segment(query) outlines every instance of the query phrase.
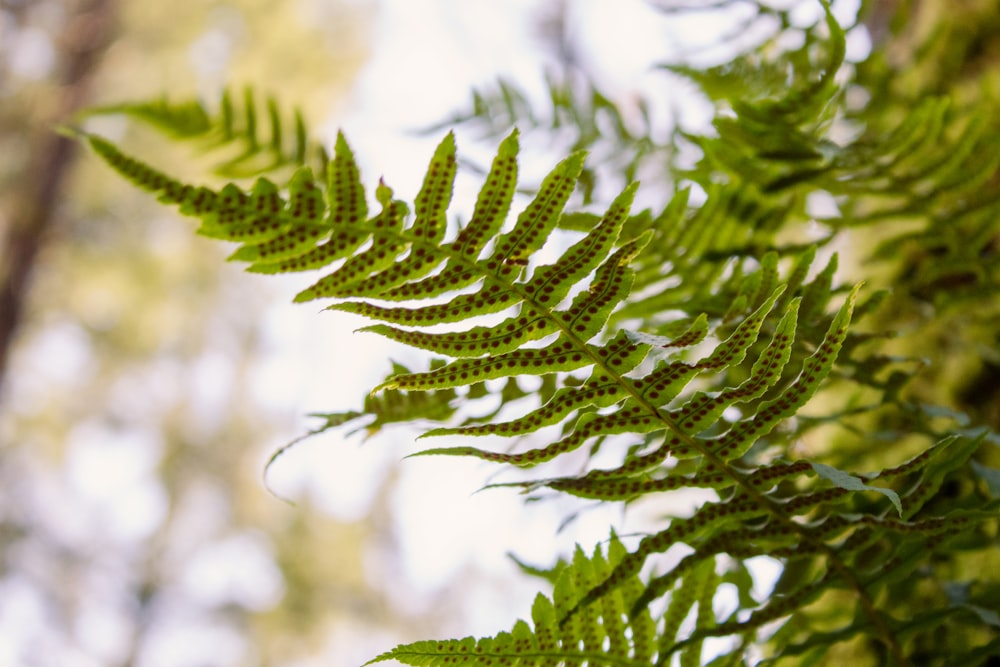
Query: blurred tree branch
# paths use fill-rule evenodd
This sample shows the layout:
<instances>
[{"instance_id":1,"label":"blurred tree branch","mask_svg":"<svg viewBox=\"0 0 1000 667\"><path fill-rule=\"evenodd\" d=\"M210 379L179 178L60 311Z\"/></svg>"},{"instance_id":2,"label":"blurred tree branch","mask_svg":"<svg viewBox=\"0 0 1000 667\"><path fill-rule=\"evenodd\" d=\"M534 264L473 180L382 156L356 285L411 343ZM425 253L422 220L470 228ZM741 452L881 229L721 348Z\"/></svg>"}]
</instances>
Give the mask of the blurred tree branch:
<instances>
[{"instance_id":1,"label":"blurred tree branch","mask_svg":"<svg viewBox=\"0 0 1000 667\"><path fill-rule=\"evenodd\" d=\"M10 350L22 319L33 270L42 247L57 217L59 196L78 147L76 142L53 131L54 126L65 121L88 102L92 76L112 36L116 9L116 0L78 0L69 7L69 19L57 40L56 100L53 114L27 120L25 124L33 131L28 143L30 156L25 170L17 178L11 218L0 249L0 385L2 391Z\"/></svg>"}]
</instances>

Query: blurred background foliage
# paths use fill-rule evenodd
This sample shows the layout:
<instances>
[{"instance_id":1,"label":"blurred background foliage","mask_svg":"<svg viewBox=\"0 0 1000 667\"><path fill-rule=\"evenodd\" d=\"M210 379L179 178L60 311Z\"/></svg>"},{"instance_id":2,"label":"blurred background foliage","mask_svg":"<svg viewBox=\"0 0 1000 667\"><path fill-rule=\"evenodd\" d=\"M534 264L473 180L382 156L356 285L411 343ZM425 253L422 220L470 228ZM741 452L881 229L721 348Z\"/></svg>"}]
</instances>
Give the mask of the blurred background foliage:
<instances>
[{"instance_id":1,"label":"blurred background foliage","mask_svg":"<svg viewBox=\"0 0 1000 667\"><path fill-rule=\"evenodd\" d=\"M389 504L378 500L365 520L339 521L305 503L293 508L262 491L259 473L268 453L296 427L302 406L276 406L265 399L266 367L275 350L267 326L269 305L288 300L280 282L244 274L143 195L102 169L74 169L72 146L51 131L81 106L155 97L168 90L179 99L194 93L214 100L221 86L249 82L303 107L306 118L324 118L350 104L352 83L369 55L374 3L322 0L287 3L241 0L174 3L97 0L0 0L0 285L0 665L268 665L360 663L390 644L437 635L464 612L451 601L410 612L378 584L370 563L395 568ZM866 227L846 235L844 281L863 274L893 294L864 326L899 329L897 355L931 359L907 385L912 361L891 367L908 401L961 411L971 423L1000 428L1000 363L996 264L1000 243L981 216L996 211L1000 186L994 153L971 155L989 176L971 217L960 217L936 245L922 236L928 216L949 216L965 203L949 201L898 221L914 235L874 238ZM566 2L550 2L539 15L538 36L550 48L549 100L540 101L509 82L475 94L471 109L448 120L496 137L516 123L527 133L524 143L590 149L597 171L585 173L583 196L598 198L636 176L648 183L698 159L683 112L612 92L599 67L569 36ZM1000 92L1000 5L994 0L943 3L913 0L868 0L862 4L853 34L867 36L873 55L855 59L854 114L843 127L876 135L894 126L932 96L951 96L940 136L951 139ZM734 11L743 17L731 34L732 48L782 50L796 25L798 2L660 2L649 3L669 17L694 10ZM724 61L708 47L675 55L672 65L714 66ZM884 450L862 450L852 439L853 468L885 465ZM858 259L887 239L874 271ZM154 136L128 136L137 153L148 155ZM894 429L865 415L848 427ZM851 216L870 215L872 202L859 197ZM117 140L130 129L124 124L102 128ZM387 498L391 475L376 497Z\"/></svg>"}]
</instances>

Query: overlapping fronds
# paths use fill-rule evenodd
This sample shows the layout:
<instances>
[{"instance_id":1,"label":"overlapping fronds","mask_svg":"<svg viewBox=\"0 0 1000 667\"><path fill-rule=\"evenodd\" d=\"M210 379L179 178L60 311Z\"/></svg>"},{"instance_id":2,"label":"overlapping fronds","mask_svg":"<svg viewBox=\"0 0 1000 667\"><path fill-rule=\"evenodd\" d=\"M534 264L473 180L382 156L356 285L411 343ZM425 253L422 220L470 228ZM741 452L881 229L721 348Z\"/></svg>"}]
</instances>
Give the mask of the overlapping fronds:
<instances>
[{"instance_id":1,"label":"overlapping fronds","mask_svg":"<svg viewBox=\"0 0 1000 667\"><path fill-rule=\"evenodd\" d=\"M323 183L306 166L297 170L284 190L262 178L247 192L233 183L217 190L182 183L124 154L102 138L88 138L95 151L127 178L201 221L200 234L239 243L232 257L263 273L324 270L295 300L338 299L331 309L356 313L379 321L367 330L447 358L424 372L398 371L372 392L401 392L367 405L364 412L327 414L327 428L373 414L369 429L400 420L452 418L460 391L466 404L489 394L486 381L541 375L549 383L537 406L513 418L437 428L425 435L527 436L552 425L561 428L562 436L522 451L496 451L467 446L426 449L421 455L463 455L530 468L588 445L616 438L624 446L620 467L529 483L589 498L624 501L681 488L712 487L722 499L646 538L578 597L567 619L607 598L635 576L648 556L683 541L695 552L629 599L632 617L718 554L815 559L857 595L856 605L876 619L868 586L857 578L853 560L886 530L927 541L971 529L982 513L907 522L919 505L904 506L894 490L810 461L762 460L761 455L785 421L805 405L829 374L845 340L858 291L851 291L824 330L807 337L796 329L803 313L822 320L832 293L824 271L811 283L804 282L813 254L804 252L783 280L775 254L764 257L758 270L739 279L738 296L724 310L675 321L673 335L608 327L609 316L628 300L634 277L631 265L652 234L622 235L636 187L627 187L588 231L550 264L534 264L531 259L555 231L584 162L578 153L557 164L512 225L505 225L517 180L517 134L502 142L469 221L449 238L445 223L456 166L454 140L449 134L436 149L412 211L382 182L375 191L380 210L370 214L356 163L343 137L339 137ZM811 602L825 587L811 578L786 598L755 611L751 619L702 632L744 635ZM839 506L851 507L869 491L884 500L875 512L850 519ZM732 377L743 372L743 381L713 387L711 378ZM846 534L859 534L847 547L833 547ZM517 643L532 635L522 628L514 632ZM697 360L689 349L708 346ZM412 306L391 305L428 300L434 303Z\"/></svg>"},{"instance_id":2,"label":"overlapping fronds","mask_svg":"<svg viewBox=\"0 0 1000 667\"><path fill-rule=\"evenodd\" d=\"M571 564L560 568L551 599L539 594L532 609L532 623L518 621L512 630L493 637L426 641L400 646L373 659L369 664L390 660L412 665L668 665L676 655L682 665L703 665L705 639L730 637L728 648L715 648L714 664L740 664L747 646L761 644L771 636L775 621L791 618L778 632L787 644L780 657L804 656L821 663L836 647L876 632L862 607L877 599L901 594L904 587L933 586L936 580L928 557L951 541L970 538L983 546L1000 505L995 499L987 505L953 511L946 517L921 518L923 509L946 474L962 465L981 443L978 438L951 438L897 467L867 477L873 484L819 464L776 462L747 475L748 489L731 494L727 500L704 505L690 518L673 520L668 529L643 539L631 553L612 535L606 558L599 546L591 559L578 548ZM914 618L893 616L890 611L877 618L888 635L906 643L929 624L949 622L953 616L976 614L992 619L981 591L971 600L968 588L947 605ZM751 577L742 560L761 555L787 560L785 569L770 597L759 601L751 595ZM649 578L639 574L646 556L683 542L694 549L667 573ZM842 625L828 632L815 629L830 620L822 611L831 600L843 606L851 589L862 594L864 603L842 615ZM852 491L874 491L889 497L902 512L860 513ZM940 654L963 664L979 664L995 642ZM723 614L716 612L715 596L723 583L735 585L737 604ZM634 494L700 485L695 478L630 492ZM806 475L822 483L805 491L789 493L795 479ZM663 594L669 598L664 612L652 613L649 602ZM784 508L784 519L769 518L768 502ZM898 497L891 487L906 489Z\"/></svg>"},{"instance_id":3,"label":"overlapping fronds","mask_svg":"<svg viewBox=\"0 0 1000 667\"><path fill-rule=\"evenodd\" d=\"M825 19L805 33L804 45L770 60L746 55L719 69L670 68L700 84L720 108L713 137L685 137L703 152L700 162L672 174L687 181L660 210L632 211L641 161L659 151L648 117L632 128L618 107L590 86L580 91L551 83L553 116L543 120L513 85L501 84L497 97L477 96L470 120L489 117L507 132L511 120L577 130L575 147L626 146L612 169L623 185L600 212L573 208L571 194L582 188L589 203L595 181L582 151L571 152L535 187L518 183L519 132L502 138L468 221L447 225L459 159L450 133L437 145L415 202L403 202L380 180L372 203L345 136L338 136L329 159L309 145L299 119L290 145L275 104L268 104L272 141L259 141L252 97L237 114L228 98L214 116L199 105L129 105L115 108L184 138L243 147L223 162L227 173L262 175L251 185L235 182L218 188L182 183L98 136L85 137L96 152L125 178L200 221L199 234L236 244L231 258L260 273L313 273L295 301L333 300L328 308L372 319L366 331L430 354L426 371L396 366L355 411L324 413L318 432L351 424L371 434L394 423L420 424L430 445L414 455L466 456L504 464L521 479L497 484L624 505L686 489L709 489L715 495L687 516L670 518L627 550L617 540L561 569L552 598L538 597L531 620L493 638L417 642L378 657L416 665L637 665L700 664L707 638L730 637L713 664L739 664L751 644L806 664L843 659L845 648L863 643L884 664L942 664L951 657L976 665L996 646L997 616L987 612L998 587L966 577L968 564L995 562L1000 476L988 462L998 439L957 410L927 403L902 391L917 354L881 346L896 330L859 332L851 323L903 292L979 325L995 315L995 302L984 298L1000 281L997 126L991 113L931 98L898 119L847 109L839 76L845 55L845 34L824 2ZM861 253L895 265L896 294L837 283L838 253L857 229L873 230ZM784 568L773 592L760 599L750 596L750 558L775 558ZM850 449L816 443L813 432L839 427L856 435ZM936 625L960 639L964 653L935 651L929 628ZM650 558L681 544L686 549L674 566L649 573ZM738 603L724 615L714 612L721 585L735 584ZM833 211L814 216L809 199L824 195ZM516 190L533 192L530 202L513 211ZM600 449L607 467L578 463ZM834 397L818 407L812 399L823 389ZM291 177L277 181L276 168L295 167ZM884 220L923 223L882 229ZM973 298L989 306L970 313Z\"/></svg>"}]
</instances>

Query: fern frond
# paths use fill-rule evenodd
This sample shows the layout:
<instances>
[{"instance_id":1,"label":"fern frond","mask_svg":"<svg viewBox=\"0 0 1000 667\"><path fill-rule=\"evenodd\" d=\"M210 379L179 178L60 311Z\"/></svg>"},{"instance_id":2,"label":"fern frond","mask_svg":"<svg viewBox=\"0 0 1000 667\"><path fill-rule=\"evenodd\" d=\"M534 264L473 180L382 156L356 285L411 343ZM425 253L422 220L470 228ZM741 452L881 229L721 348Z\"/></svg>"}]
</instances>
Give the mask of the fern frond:
<instances>
[{"instance_id":1,"label":"fern frond","mask_svg":"<svg viewBox=\"0 0 1000 667\"><path fill-rule=\"evenodd\" d=\"M635 576L613 594L606 596L601 603L567 623L559 623L580 596L620 562L626 551L616 536L612 536L605 552L598 546L590 558L578 547L571 563L561 570L551 597L539 594L533 604L531 622L518 621L510 632L503 632L491 638L424 641L399 646L375 658L366 664L395 660L403 664L424 666L521 665L525 667L549 665L613 665L625 667L649 666L655 658L658 623L648 611L626 620L624 614L644 584Z\"/></svg>"},{"instance_id":2,"label":"fern frond","mask_svg":"<svg viewBox=\"0 0 1000 667\"><path fill-rule=\"evenodd\" d=\"M214 109L198 100L171 101L165 98L147 102L127 103L91 108L81 115L80 120L103 115L122 115L139 121L175 139L193 142L204 150L216 152L229 150L229 156L217 159L216 172L223 177L238 178L251 176L289 166L293 167L307 165L322 171L329 159L322 145L310 137L301 110L295 109L287 118L274 97L266 97L262 106L254 89L246 86L238 97L226 90Z\"/></svg>"}]
</instances>

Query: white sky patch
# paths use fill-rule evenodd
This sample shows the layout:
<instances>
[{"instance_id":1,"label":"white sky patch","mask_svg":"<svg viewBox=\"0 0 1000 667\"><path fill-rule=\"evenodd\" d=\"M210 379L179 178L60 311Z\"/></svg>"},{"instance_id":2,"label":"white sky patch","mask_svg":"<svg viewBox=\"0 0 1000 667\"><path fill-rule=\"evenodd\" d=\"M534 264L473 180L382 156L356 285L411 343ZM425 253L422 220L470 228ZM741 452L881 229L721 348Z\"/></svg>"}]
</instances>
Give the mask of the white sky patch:
<instances>
[{"instance_id":1,"label":"white sky patch","mask_svg":"<svg viewBox=\"0 0 1000 667\"><path fill-rule=\"evenodd\" d=\"M258 611L269 609L280 600L283 589L282 576L274 561L273 550L265 535L250 532L227 536L214 542L203 545L192 554L181 577L182 585L188 594L206 607L220 607L231 604Z\"/></svg>"},{"instance_id":2,"label":"white sky patch","mask_svg":"<svg viewBox=\"0 0 1000 667\"><path fill-rule=\"evenodd\" d=\"M279 496L296 500L308 495L309 500L328 514L346 522L362 520L368 513L392 467L403 465L399 460L403 453L384 437L362 444L360 435L347 438L338 430L304 441L289 449L278 458L267 472L267 485ZM267 451L265 460L274 452Z\"/></svg>"},{"instance_id":3,"label":"white sky patch","mask_svg":"<svg viewBox=\"0 0 1000 667\"><path fill-rule=\"evenodd\" d=\"M74 637L87 654L93 656L97 664L122 664L127 658L128 648L133 637L134 628L132 621L123 610L115 610L104 604L91 604L75 618Z\"/></svg>"},{"instance_id":4,"label":"white sky patch","mask_svg":"<svg viewBox=\"0 0 1000 667\"><path fill-rule=\"evenodd\" d=\"M55 65L56 56L51 37L42 28L28 27L16 33L8 47L3 49L7 54L9 70L16 76L29 80L40 80L49 75Z\"/></svg>"},{"instance_id":5,"label":"white sky patch","mask_svg":"<svg viewBox=\"0 0 1000 667\"><path fill-rule=\"evenodd\" d=\"M764 600L769 596L775 585L783 569L781 563L775 559L765 556L760 556L746 560L746 564L753 574L754 584L752 591L753 596L758 600Z\"/></svg>"},{"instance_id":6,"label":"white sky patch","mask_svg":"<svg viewBox=\"0 0 1000 667\"><path fill-rule=\"evenodd\" d=\"M89 539L101 538L127 542L140 540L152 533L159 525L167 511L166 493L159 483L155 471L162 445L157 434L134 431L114 431L90 422L85 422L72 431L69 437L66 469L70 488L78 495L74 505L78 512L87 512L86 521L90 526Z\"/></svg>"},{"instance_id":7,"label":"white sky patch","mask_svg":"<svg viewBox=\"0 0 1000 667\"><path fill-rule=\"evenodd\" d=\"M652 12L644 0L619 0L613 3L602 0L586 0L568 5L571 11L571 34L581 47L588 67L596 76L598 85L608 94L632 95L638 92L642 83L648 83L653 63L660 61L668 54L667 23L663 16Z\"/></svg>"},{"instance_id":8,"label":"white sky patch","mask_svg":"<svg viewBox=\"0 0 1000 667\"><path fill-rule=\"evenodd\" d=\"M193 414L193 420L202 434L198 439L208 439L222 424L226 407L235 392L234 382L236 371L232 359L227 355L216 349L209 349L202 352L190 367L188 387L190 393L188 403Z\"/></svg>"},{"instance_id":9,"label":"white sky patch","mask_svg":"<svg viewBox=\"0 0 1000 667\"><path fill-rule=\"evenodd\" d=\"M190 619L186 622L173 624L167 623L157 625L151 629L149 638L142 644L142 650L135 663L136 667L175 667L179 666L218 667L230 665L247 664L249 656L246 639L237 629L221 622L196 619Z\"/></svg>"},{"instance_id":10,"label":"white sky patch","mask_svg":"<svg viewBox=\"0 0 1000 667\"><path fill-rule=\"evenodd\" d=\"M6 391L4 399L12 402L11 410L27 414L42 409L48 404L52 387L83 388L94 375L95 367L90 355L90 337L80 325L67 319L47 323L41 331L26 341L26 344L12 360L11 377L17 377L17 391Z\"/></svg>"},{"instance_id":11,"label":"white sky patch","mask_svg":"<svg viewBox=\"0 0 1000 667\"><path fill-rule=\"evenodd\" d=\"M31 646L42 639L48 620L44 602L39 591L28 581L13 576L0 580L0 627L4 628L5 632L0 633L0 663L10 665L25 664L29 657L29 650Z\"/></svg>"}]
</instances>

